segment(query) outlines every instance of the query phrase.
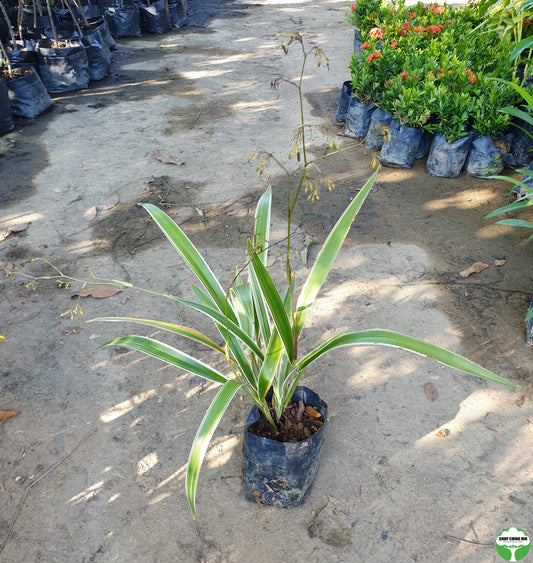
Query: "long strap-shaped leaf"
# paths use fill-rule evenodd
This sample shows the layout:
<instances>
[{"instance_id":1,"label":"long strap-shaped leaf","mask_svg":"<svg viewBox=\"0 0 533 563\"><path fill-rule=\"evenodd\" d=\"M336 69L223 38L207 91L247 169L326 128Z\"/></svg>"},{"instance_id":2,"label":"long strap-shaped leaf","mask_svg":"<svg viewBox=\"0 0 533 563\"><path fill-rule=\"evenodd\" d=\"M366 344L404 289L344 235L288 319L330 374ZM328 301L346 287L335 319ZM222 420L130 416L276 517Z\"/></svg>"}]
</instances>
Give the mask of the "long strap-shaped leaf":
<instances>
[{"instance_id":1,"label":"long strap-shaped leaf","mask_svg":"<svg viewBox=\"0 0 533 563\"><path fill-rule=\"evenodd\" d=\"M211 367L181 351L161 342L142 336L127 336L114 339L105 343L100 347L113 345L122 346L139 351L147 355L151 356L171 365L179 367L208 380L218 383L224 383L228 380L224 375Z\"/></svg>"},{"instance_id":2,"label":"long strap-shaped leaf","mask_svg":"<svg viewBox=\"0 0 533 563\"><path fill-rule=\"evenodd\" d=\"M296 318L296 329L297 335L299 335L305 323L306 318L312 305L328 274L348 232L352 223L370 191L374 183L377 176L377 171L371 177L343 213L330 233L318 255L311 271L300 294L297 305Z\"/></svg>"},{"instance_id":3,"label":"long strap-shaped leaf","mask_svg":"<svg viewBox=\"0 0 533 563\"><path fill-rule=\"evenodd\" d=\"M271 185L267 189L260 199L257 206L255 215L254 240L255 249L262 263L266 266L267 262L270 227L271 207Z\"/></svg>"},{"instance_id":4,"label":"long strap-shaped leaf","mask_svg":"<svg viewBox=\"0 0 533 563\"><path fill-rule=\"evenodd\" d=\"M276 375L280 358L283 352L283 346L276 329L274 328L272 332L270 341L265 355L265 359L261 367L258 379L257 393L260 399L263 400L267 394L273 380Z\"/></svg>"},{"instance_id":5,"label":"long strap-shaped leaf","mask_svg":"<svg viewBox=\"0 0 533 563\"><path fill-rule=\"evenodd\" d=\"M210 441L227 407L241 386L239 383L233 380L228 380L217 394L207 411L198 429L190 452L186 477L186 492L188 501L194 518L196 513L195 506L196 491L200 470Z\"/></svg>"},{"instance_id":6,"label":"long strap-shaped leaf","mask_svg":"<svg viewBox=\"0 0 533 563\"><path fill-rule=\"evenodd\" d=\"M233 311L227 302L224 292L220 284L205 261L191 241L172 219L159 208L151 204L141 204L150 214L156 223L173 246L182 257L213 299L220 311L224 312L235 322L237 320Z\"/></svg>"},{"instance_id":7,"label":"long strap-shaped leaf","mask_svg":"<svg viewBox=\"0 0 533 563\"><path fill-rule=\"evenodd\" d=\"M260 260L257 255L253 255L249 267L255 274L264 300L272 316L276 328L285 348L287 355L290 359L294 358L295 347L294 336L290 321L286 311L284 303L267 269Z\"/></svg>"},{"instance_id":8,"label":"long strap-shaped leaf","mask_svg":"<svg viewBox=\"0 0 533 563\"><path fill-rule=\"evenodd\" d=\"M516 201L512 203L491 212L484 218L491 218L496 216L510 211L514 211L522 209L526 207L533 206L533 198L527 197Z\"/></svg>"},{"instance_id":9,"label":"long strap-shaped leaf","mask_svg":"<svg viewBox=\"0 0 533 563\"><path fill-rule=\"evenodd\" d=\"M301 374L310 364L322 355L327 352L343 346L364 345L385 345L404 349L435 360L464 372L498 383L511 387L520 388L483 367L452 352L435 345L397 332L379 329L373 329L362 331L339 334L333 337L305 356L294 367Z\"/></svg>"},{"instance_id":10,"label":"long strap-shaped leaf","mask_svg":"<svg viewBox=\"0 0 533 563\"><path fill-rule=\"evenodd\" d=\"M225 350L209 338L196 330L181 326L154 320L137 318L121 317L100 317L87 321L90 322L100 321L123 322L132 322L157 328L171 332L185 337L207 346L225 355Z\"/></svg>"}]
</instances>

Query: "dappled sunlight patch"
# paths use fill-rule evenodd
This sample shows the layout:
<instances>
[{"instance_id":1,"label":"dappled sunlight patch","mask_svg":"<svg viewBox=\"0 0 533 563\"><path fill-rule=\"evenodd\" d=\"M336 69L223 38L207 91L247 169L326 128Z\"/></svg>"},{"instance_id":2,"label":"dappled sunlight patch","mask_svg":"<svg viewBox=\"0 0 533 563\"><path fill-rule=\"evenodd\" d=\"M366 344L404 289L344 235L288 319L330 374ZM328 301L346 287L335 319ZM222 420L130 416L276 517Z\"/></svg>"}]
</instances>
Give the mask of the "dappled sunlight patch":
<instances>
[{"instance_id":1,"label":"dappled sunlight patch","mask_svg":"<svg viewBox=\"0 0 533 563\"><path fill-rule=\"evenodd\" d=\"M154 467L158 462L158 456L156 452L151 452L153 453L148 454L141 459L137 463L137 475L144 475Z\"/></svg>"},{"instance_id":2,"label":"dappled sunlight patch","mask_svg":"<svg viewBox=\"0 0 533 563\"><path fill-rule=\"evenodd\" d=\"M178 73L180 77L182 77L191 80L197 80L203 78L210 78L234 72L232 69L226 69L228 70L221 69L219 70L210 70L188 71Z\"/></svg>"},{"instance_id":3,"label":"dappled sunlight patch","mask_svg":"<svg viewBox=\"0 0 533 563\"><path fill-rule=\"evenodd\" d=\"M5 215L0 222L0 231L5 230L9 230L25 224L35 222L40 220L44 218L43 214L36 212L27 212L23 213L17 213L9 215Z\"/></svg>"},{"instance_id":4,"label":"dappled sunlight patch","mask_svg":"<svg viewBox=\"0 0 533 563\"><path fill-rule=\"evenodd\" d=\"M168 485L175 480L180 480L184 478L186 473L187 468L187 464L185 464L176 471L160 482L155 488L156 490Z\"/></svg>"},{"instance_id":5,"label":"dappled sunlight patch","mask_svg":"<svg viewBox=\"0 0 533 563\"><path fill-rule=\"evenodd\" d=\"M102 489L105 481L102 480L88 487L81 492L74 496L70 498L68 502L74 504L78 504L82 502L87 502L95 498Z\"/></svg>"},{"instance_id":6,"label":"dappled sunlight patch","mask_svg":"<svg viewBox=\"0 0 533 563\"><path fill-rule=\"evenodd\" d=\"M487 188L477 188L474 190L467 190L460 192L456 192L453 196L439 199L435 199L426 203L422 208L432 211L442 210L451 207L463 210L474 209L486 205L499 197L499 191Z\"/></svg>"},{"instance_id":7,"label":"dappled sunlight patch","mask_svg":"<svg viewBox=\"0 0 533 563\"><path fill-rule=\"evenodd\" d=\"M227 463L233 454L235 448L239 442L238 436L234 435L211 440L211 446L206 455L205 459L210 468L215 468L220 467Z\"/></svg>"},{"instance_id":8,"label":"dappled sunlight patch","mask_svg":"<svg viewBox=\"0 0 533 563\"><path fill-rule=\"evenodd\" d=\"M170 492L165 492L167 493L162 493L157 495L148 501L147 503L149 506L157 504L172 495L171 494Z\"/></svg>"},{"instance_id":9,"label":"dappled sunlight patch","mask_svg":"<svg viewBox=\"0 0 533 563\"><path fill-rule=\"evenodd\" d=\"M88 240L78 242L71 245L66 246L65 250L74 254L82 254L90 252L94 252L96 250L105 250L111 248L111 243L108 239L98 238L93 238Z\"/></svg>"},{"instance_id":10,"label":"dappled sunlight patch","mask_svg":"<svg viewBox=\"0 0 533 563\"><path fill-rule=\"evenodd\" d=\"M115 493L110 496L111 497L107 500L107 504L110 504L117 500L121 495L119 494L121 493Z\"/></svg>"},{"instance_id":11,"label":"dappled sunlight patch","mask_svg":"<svg viewBox=\"0 0 533 563\"><path fill-rule=\"evenodd\" d=\"M134 396L127 400L117 404L111 407L100 414L100 420L105 423L110 423L126 414L145 401L156 396L157 393L155 389L151 389Z\"/></svg>"}]
</instances>

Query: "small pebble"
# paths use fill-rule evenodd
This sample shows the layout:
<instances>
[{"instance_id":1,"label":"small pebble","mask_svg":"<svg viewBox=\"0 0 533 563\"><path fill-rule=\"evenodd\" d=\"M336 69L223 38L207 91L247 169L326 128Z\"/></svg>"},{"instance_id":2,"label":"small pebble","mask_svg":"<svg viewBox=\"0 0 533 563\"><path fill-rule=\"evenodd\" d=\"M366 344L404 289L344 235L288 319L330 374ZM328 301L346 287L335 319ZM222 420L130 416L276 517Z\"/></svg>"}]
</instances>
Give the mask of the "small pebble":
<instances>
[{"instance_id":1,"label":"small pebble","mask_svg":"<svg viewBox=\"0 0 533 563\"><path fill-rule=\"evenodd\" d=\"M383 539L381 540L386 540L388 537L388 532L383 532L381 538Z\"/></svg>"}]
</instances>

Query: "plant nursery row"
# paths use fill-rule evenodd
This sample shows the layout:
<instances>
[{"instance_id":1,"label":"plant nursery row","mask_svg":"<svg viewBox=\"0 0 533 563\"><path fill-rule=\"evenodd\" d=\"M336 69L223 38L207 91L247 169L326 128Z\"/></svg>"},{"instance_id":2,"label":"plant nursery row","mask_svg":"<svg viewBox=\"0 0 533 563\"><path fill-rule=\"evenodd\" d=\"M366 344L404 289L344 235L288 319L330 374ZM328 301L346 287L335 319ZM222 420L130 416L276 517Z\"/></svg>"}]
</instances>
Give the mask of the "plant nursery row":
<instances>
[{"instance_id":1,"label":"plant nursery row","mask_svg":"<svg viewBox=\"0 0 533 563\"><path fill-rule=\"evenodd\" d=\"M504 166L527 166L531 161L531 138L521 129L527 124L513 119L514 109L521 106L520 87L530 91L530 64L533 29L531 9L519 9L512 25L503 25L481 4L469 4L464 7L419 3L408 7L403 0L383 4L378 0L361 0L351 5L347 18L354 26L354 55L350 66L351 80L344 83L336 120L346 122L346 136L364 139L367 147L380 150L380 159L383 163L408 168L412 166L414 159L428 156L427 171L436 176L457 177L465 166L470 175L484 178L501 172Z\"/></svg>"},{"instance_id":2,"label":"plant nursery row","mask_svg":"<svg viewBox=\"0 0 533 563\"><path fill-rule=\"evenodd\" d=\"M163 33L187 24L187 0L160 0L143 3L108 0L104 3L82 5L76 0L63 0L59 3L48 0L44 3L38 1L28 4L21 0L15 4L5 4L0 0L0 58L2 62L0 77L0 134L7 133L14 128L13 116L33 119L53 105L50 95L86 88L90 82L103 79L109 72L111 64L111 51L115 46L114 38L139 36L143 33Z\"/></svg>"}]
</instances>

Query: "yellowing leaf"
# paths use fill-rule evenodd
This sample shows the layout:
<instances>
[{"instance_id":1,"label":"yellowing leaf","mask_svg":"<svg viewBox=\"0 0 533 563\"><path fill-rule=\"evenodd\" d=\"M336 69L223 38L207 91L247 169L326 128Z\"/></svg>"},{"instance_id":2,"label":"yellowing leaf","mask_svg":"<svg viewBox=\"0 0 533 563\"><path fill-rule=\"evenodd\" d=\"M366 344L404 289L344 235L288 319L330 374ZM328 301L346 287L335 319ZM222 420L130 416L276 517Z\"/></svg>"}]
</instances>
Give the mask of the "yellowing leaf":
<instances>
[{"instance_id":1,"label":"yellowing leaf","mask_svg":"<svg viewBox=\"0 0 533 563\"><path fill-rule=\"evenodd\" d=\"M111 297L119 292L123 291L123 288L115 286L107 285L95 285L85 289L73 294L73 297L91 297L99 299L104 298Z\"/></svg>"}]
</instances>

